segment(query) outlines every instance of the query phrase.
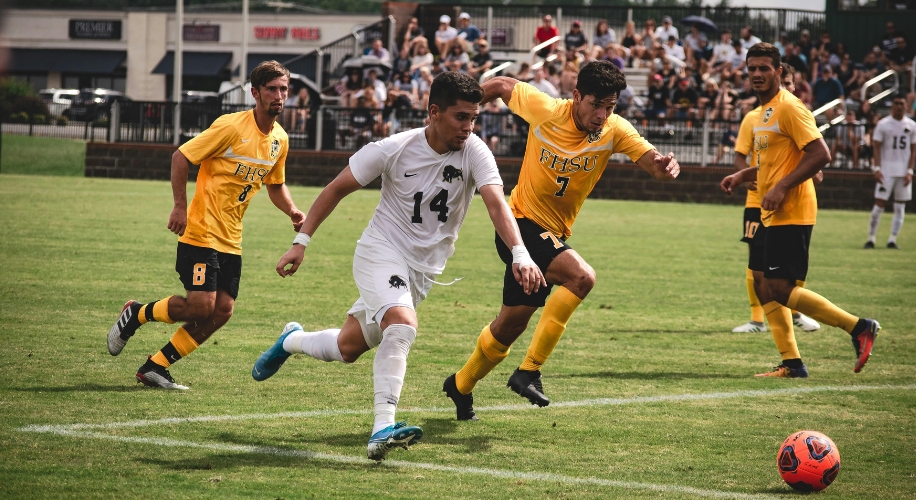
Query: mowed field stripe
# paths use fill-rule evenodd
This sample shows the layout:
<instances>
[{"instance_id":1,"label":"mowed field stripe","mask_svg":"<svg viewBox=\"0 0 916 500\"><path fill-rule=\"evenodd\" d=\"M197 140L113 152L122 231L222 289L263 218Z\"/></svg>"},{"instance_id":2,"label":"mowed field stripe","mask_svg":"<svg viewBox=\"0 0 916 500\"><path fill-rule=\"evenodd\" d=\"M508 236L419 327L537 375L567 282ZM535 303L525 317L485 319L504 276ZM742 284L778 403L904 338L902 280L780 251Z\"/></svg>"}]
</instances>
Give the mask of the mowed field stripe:
<instances>
[{"instance_id":1,"label":"mowed field stripe","mask_svg":"<svg viewBox=\"0 0 916 500\"><path fill-rule=\"evenodd\" d=\"M381 466L417 469L454 474L487 476L499 478L624 489L683 494L711 498L746 500L780 500L781 496L765 495L702 489L687 486L659 484L592 478L581 478L551 473L518 471L412 462L397 460L388 460L380 463ZM78 438L100 439L118 442L150 445L175 448L180 447L249 454L257 454L325 461L368 467L377 466L364 457L340 455L300 450L218 443L201 443L163 438L121 436L87 431L58 429L46 431L56 435Z\"/></svg>"},{"instance_id":2,"label":"mowed field stripe","mask_svg":"<svg viewBox=\"0 0 916 500\"><path fill-rule=\"evenodd\" d=\"M607 398L552 402L550 408L613 406L688 401L718 400L751 397L790 396L821 392L853 392L883 390L916 390L916 383L907 385L868 385L800 387L777 389L746 390L723 392L644 396L625 398ZM96 424L85 423L61 425L29 425L18 429L23 432L56 433L85 430L94 430L117 429L190 423L260 420L282 418L315 418L352 415L368 415L373 413L369 407L365 409L315 410L306 411L233 415L215 415L191 417L181 417ZM517 411L539 409L531 405L516 404L480 407L474 409L478 412ZM453 406L445 407L411 408L398 408L399 413L451 413L455 411Z\"/></svg>"}]
</instances>

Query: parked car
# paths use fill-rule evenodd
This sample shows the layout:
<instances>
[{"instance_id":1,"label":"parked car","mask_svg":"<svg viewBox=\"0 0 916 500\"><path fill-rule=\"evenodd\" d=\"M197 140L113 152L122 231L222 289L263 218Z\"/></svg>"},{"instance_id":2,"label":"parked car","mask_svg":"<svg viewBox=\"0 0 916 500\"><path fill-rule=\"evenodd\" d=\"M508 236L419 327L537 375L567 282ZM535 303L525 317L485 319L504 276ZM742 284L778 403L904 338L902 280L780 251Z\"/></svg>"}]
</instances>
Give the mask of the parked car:
<instances>
[{"instance_id":1,"label":"parked car","mask_svg":"<svg viewBox=\"0 0 916 500\"><path fill-rule=\"evenodd\" d=\"M52 118L56 118L60 116L70 107L75 96L79 94L79 89L66 89L50 88L48 89L43 89L39 91L39 97L47 103Z\"/></svg>"},{"instance_id":2,"label":"parked car","mask_svg":"<svg viewBox=\"0 0 916 500\"><path fill-rule=\"evenodd\" d=\"M107 116L111 107L114 102L128 103L132 101L125 94L119 91L98 88L94 89L82 89L74 98L70 107L64 111L63 115L72 120L89 121L95 121L103 118Z\"/></svg>"}]
</instances>

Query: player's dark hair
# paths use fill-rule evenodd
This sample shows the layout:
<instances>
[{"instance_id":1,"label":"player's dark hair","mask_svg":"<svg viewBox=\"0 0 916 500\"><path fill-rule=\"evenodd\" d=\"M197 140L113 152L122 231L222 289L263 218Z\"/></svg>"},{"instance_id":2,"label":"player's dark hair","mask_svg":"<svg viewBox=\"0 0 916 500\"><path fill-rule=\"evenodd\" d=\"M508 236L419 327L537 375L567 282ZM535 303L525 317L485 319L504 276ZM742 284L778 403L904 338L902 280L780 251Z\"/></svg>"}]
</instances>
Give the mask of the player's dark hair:
<instances>
[{"instance_id":1,"label":"player's dark hair","mask_svg":"<svg viewBox=\"0 0 916 500\"><path fill-rule=\"evenodd\" d=\"M779 51L773 44L762 42L754 45L748 49L746 61L752 57L767 57L771 58L774 70L780 68L781 58Z\"/></svg>"},{"instance_id":2,"label":"player's dark hair","mask_svg":"<svg viewBox=\"0 0 916 500\"><path fill-rule=\"evenodd\" d=\"M588 95L592 96L597 100L602 100L613 95L619 96L620 92L625 89L627 85L625 76L611 61L593 61L583 66L580 70L577 81L576 88L582 98Z\"/></svg>"},{"instance_id":3,"label":"player's dark hair","mask_svg":"<svg viewBox=\"0 0 916 500\"><path fill-rule=\"evenodd\" d=\"M905 92L899 92L893 96L892 101L894 101L899 99L903 99L905 101L907 100L907 96Z\"/></svg>"},{"instance_id":4,"label":"player's dark hair","mask_svg":"<svg viewBox=\"0 0 916 500\"><path fill-rule=\"evenodd\" d=\"M290 78L290 73L288 69L278 62L274 60L264 61L252 70L250 76L250 80L253 88L258 89L262 86L275 79L284 76Z\"/></svg>"},{"instance_id":5,"label":"player's dark hair","mask_svg":"<svg viewBox=\"0 0 916 500\"><path fill-rule=\"evenodd\" d=\"M483 100L484 90L476 80L466 74L458 72L447 71L436 77L430 87L428 106L436 105L441 111L445 111L449 107L455 105L459 100L468 102L479 103Z\"/></svg>"},{"instance_id":6,"label":"player's dark hair","mask_svg":"<svg viewBox=\"0 0 916 500\"><path fill-rule=\"evenodd\" d=\"M795 68L789 64L781 61L780 65L782 69L782 76L785 77L787 76L794 77L795 72Z\"/></svg>"}]
</instances>

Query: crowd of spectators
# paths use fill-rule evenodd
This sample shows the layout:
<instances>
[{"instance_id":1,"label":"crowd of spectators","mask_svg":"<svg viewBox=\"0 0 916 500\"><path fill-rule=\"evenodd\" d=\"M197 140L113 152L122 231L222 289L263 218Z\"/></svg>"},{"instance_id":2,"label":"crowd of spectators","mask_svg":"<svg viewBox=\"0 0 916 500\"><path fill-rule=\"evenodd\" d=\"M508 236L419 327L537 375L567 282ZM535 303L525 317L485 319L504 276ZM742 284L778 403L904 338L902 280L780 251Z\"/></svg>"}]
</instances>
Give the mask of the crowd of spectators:
<instances>
[{"instance_id":1,"label":"crowd of spectators","mask_svg":"<svg viewBox=\"0 0 916 500\"><path fill-rule=\"evenodd\" d=\"M745 61L748 48L762 41L749 25L734 34L729 30L713 31L701 24L687 25L683 35L668 16L663 16L659 26L654 19L646 19L638 32L635 23L627 22L619 36L606 20L598 20L593 29L584 27L578 19L571 22L569 31L562 35L550 15L544 15L532 38L537 60L519 65L511 75L554 97L571 97L580 67L591 60L609 60L622 69L642 68L629 76L647 74L646 91L638 94L630 87L620 95L616 112L644 124L688 120L687 133L692 133L692 120L736 121L759 104L748 79ZM376 39L367 53L391 66L384 79L377 70L353 70L337 85L343 107L372 110L351 119L351 126L341 133L361 137L360 142L397 130L404 117L426 109L430 82L442 71L462 71L478 79L494 65L487 39L466 12L459 15L455 27L449 15L440 16L438 29L429 37L414 17L398 37L398 47L390 52ZM807 29L800 31L796 40L783 31L773 43L783 56L783 61L794 69L795 93L812 111L837 99L840 104L825 110L823 120L843 119L830 134L836 151L854 153L856 166L867 159L868 135L879 116L867 100L883 90L881 85L870 87L863 99L862 88L865 82L891 68L899 74L901 87L909 90L914 56L903 34L889 21L885 32L860 61L853 60L844 43L832 40L830 32L821 32L815 40ZM479 134L496 150L502 130L525 127L510 115L479 122ZM484 110L488 113L509 114L504 103L498 101ZM728 140L733 127L721 125L723 140ZM916 98L909 96L910 115ZM849 144L861 141L862 150Z\"/></svg>"}]
</instances>

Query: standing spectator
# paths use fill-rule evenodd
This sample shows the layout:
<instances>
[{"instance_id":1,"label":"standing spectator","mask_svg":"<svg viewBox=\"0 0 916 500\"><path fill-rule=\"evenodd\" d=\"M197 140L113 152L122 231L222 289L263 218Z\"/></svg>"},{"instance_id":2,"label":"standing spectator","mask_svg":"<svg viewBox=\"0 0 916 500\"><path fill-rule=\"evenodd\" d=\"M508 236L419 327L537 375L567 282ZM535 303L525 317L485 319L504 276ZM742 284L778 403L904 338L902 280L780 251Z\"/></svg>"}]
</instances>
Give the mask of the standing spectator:
<instances>
[{"instance_id":1,"label":"standing spectator","mask_svg":"<svg viewBox=\"0 0 916 500\"><path fill-rule=\"evenodd\" d=\"M593 50L592 55L592 59L599 59L595 54L594 48L598 48L606 49L610 45L616 43L616 33L610 28L607 20L601 19L597 23L594 37L592 41Z\"/></svg>"},{"instance_id":2,"label":"standing spectator","mask_svg":"<svg viewBox=\"0 0 916 500\"><path fill-rule=\"evenodd\" d=\"M422 67L429 69L433 63L434 57L429 51L428 43L425 39L421 39L415 43L415 52L411 60L410 70L412 74L418 74Z\"/></svg>"},{"instance_id":3,"label":"standing spectator","mask_svg":"<svg viewBox=\"0 0 916 500\"><path fill-rule=\"evenodd\" d=\"M837 167L838 159L837 153L841 153L851 158L852 162L847 164L847 168L854 169L859 169L859 159L864 156L866 144L866 135L865 126L857 122L855 112L847 109L844 122L837 125L837 131L831 147L831 157Z\"/></svg>"},{"instance_id":4,"label":"standing spectator","mask_svg":"<svg viewBox=\"0 0 916 500\"><path fill-rule=\"evenodd\" d=\"M537 30L533 38L534 45L539 45L555 37L559 37L559 29L552 24L552 16L548 15L544 15L542 19L542 24ZM541 49L537 53L538 57L546 58L557 51L557 42Z\"/></svg>"},{"instance_id":5,"label":"standing spectator","mask_svg":"<svg viewBox=\"0 0 916 500\"><path fill-rule=\"evenodd\" d=\"M534 87L553 98L558 98L560 94L557 88L545 78L545 71L543 67L539 67L535 70L534 79L529 83Z\"/></svg>"},{"instance_id":6,"label":"standing spectator","mask_svg":"<svg viewBox=\"0 0 916 500\"><path fill-rule=\"evenodd\" d=\"M886 25L886 30L878 44L885 57L890 58L893 50L897 48L897 44L898 38L902 36L896 29L894 22L888 22Z\"/></svg>"},{"instance_id":7,"label":"standing spectator","mask_svg":"<svg viewBox=\"0 0 916 500\"><path fill-rule=\"evenodd\" d=\"M814 101L813 105L817 108L822 106L836 99L843 100L845 96L842 83L833 76L833 72L829 65L824 65L820 72L821 78L813 85L812 90ZM837 107L833 107L825 111L824 113L828 120L831 120L837 116Z\"/></svg>"},{"instance_id":8,"label":"standing spectator","mask_svg":"<svg viewBox=\"0 0 916 500\"><path fill-rule=\"evenodd\" d=\"M462 40L465 52L473 52L478 42L481 38L481 33L479 29L470 22L471 17L467 12L462 12L458 18L459 29L457 30L458 38Z\"/></svg>"},{"instance_id":9,"label":"standing spectator","mask_svg":"<svg viewBox=\"0 0 916 500\"><path fill-rule=\"evenodd\" d=\"M458 31L453 27L450 26L451 20L450 16L446 15L441 15L439 21L439 27L435 34L435 43L437 51L440 57L446 54L451 41L458 37Z\"/></svg>"},{"instance_id":10,"label":"standing spectator","mask_svg":"<svg viewBox=\"0 0 916 500\"><path fill-rule=\"evenodd\" d=\"M372 42L371 48L366 51L366 55L377 57L381 61L387 63L391 63L391 57L390 53L387 49L383 47L382 40L378 38L374 38Z\"/></svg>"},{"instance_id":11,"label":"standing spectator","mask_svg":"<svg viewBox=\"0 0 916 500\"><path fill-rule=\"evenodd\" d=\"M564 45L566 50L574 49L578 53L585 53L588 46L588 40L581 28L581 21L577 20L574 20L571 25L570 31L564 36Z\"/></svg>"},{"instance_id":12,"label":"standing spectator","mask_svg":"<svg viewBox=\"0 0 916 500\"><path fill-rule=\"evenodd\" d=\"M669 16L664 16L662 20L662 25L655 29L655 38L659 41L667 41L672 35L677 41L679 38L679 33L677 28L672 25L672 18Z\"/></svg>"},{"instance_id":13,"label":"standing spectator","mask_svg":"<svg viewBox=\"0 0 916 500\"><path fill-rule=\"evenodd\" d=\"M492 56L489 52L488 42L486 40L480 39L477 45L478 52L470 61L466 72L475 79L479 79L481 75L490 69L493 65L493 61Z\"/></svg>"},{"instance_id":14,"label":"standing spectator","mask_svg":"<svg viewBox=\"0 0 916 500\"><path fill-rule=\"evenodd\" d=\"M418 18L412 17L409 22L402 38L403 41L402 46L410 46L414 40L420 37L425 37L425 33L422 27L419 26Z\"/></svg>"},{"instance_id":15,"label":"standing spectator","mask_svg":"<svg viewBox=\"0 0 916 500\"><path fill-rule=\"evenodd\" d=\"M754 45L761 42L762 40L754 35L753 28L749 25L742 28L741 33L741 44L743 49L747 50Z\"/></svg>"}]
</instances>

